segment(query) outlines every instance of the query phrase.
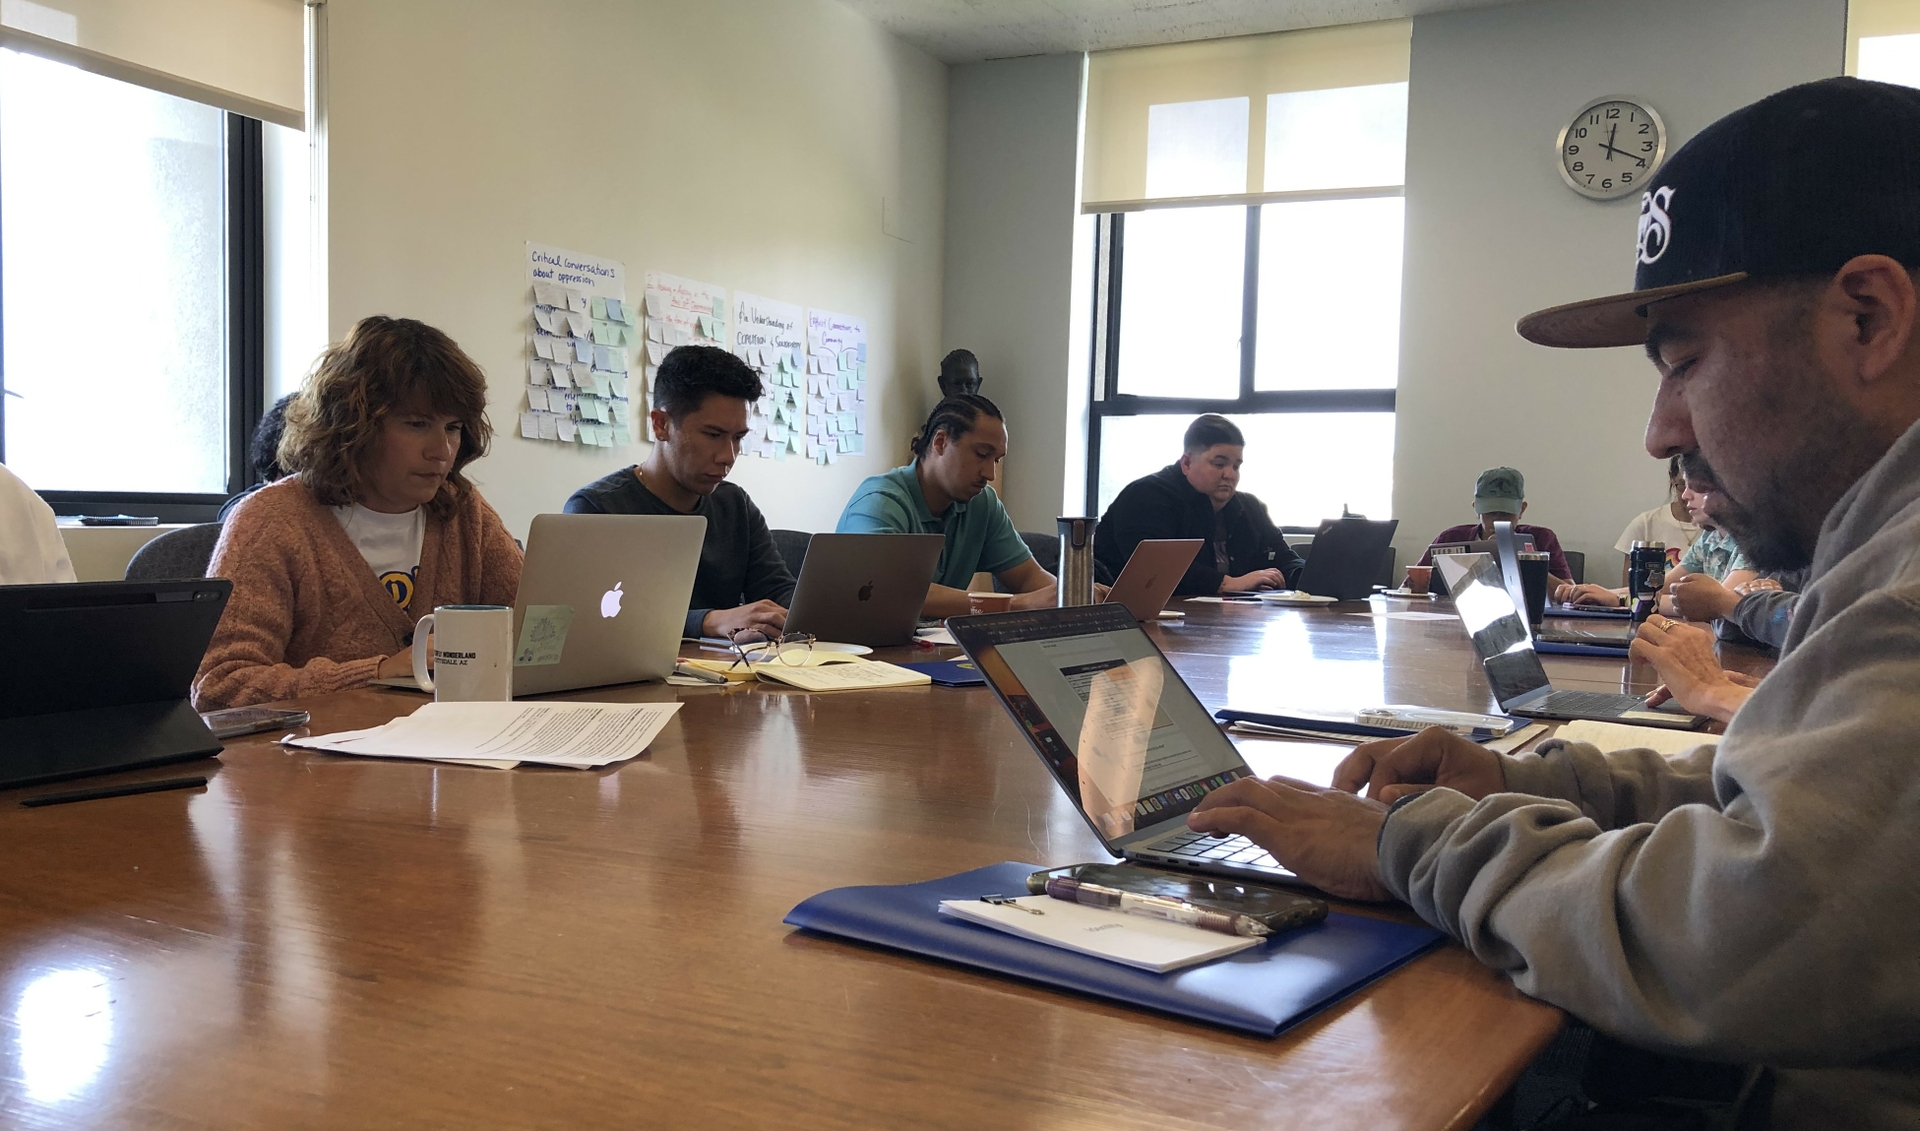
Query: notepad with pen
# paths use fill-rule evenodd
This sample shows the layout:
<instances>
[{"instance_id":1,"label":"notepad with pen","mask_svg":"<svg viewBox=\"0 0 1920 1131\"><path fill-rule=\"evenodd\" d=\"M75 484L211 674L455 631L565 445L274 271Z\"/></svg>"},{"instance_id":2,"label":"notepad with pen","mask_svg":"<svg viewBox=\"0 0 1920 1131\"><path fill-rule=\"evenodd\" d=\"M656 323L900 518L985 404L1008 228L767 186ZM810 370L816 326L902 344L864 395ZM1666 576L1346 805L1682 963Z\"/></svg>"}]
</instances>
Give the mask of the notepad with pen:
<instances>
[{"instance_id":1,"label":"notepad with pen","mask_svg":"<svg viewBox=\"0 0 1920 1131\"><path fill-rule=\"evenodd\" d=\"M838 888L813 896L794 908L783 921L798 928L929 957L1263 1036L1275 1035L1442 942L1444 935L1428 927L1335 912L1323 921L1214 961L1164 974L1148 972L940 914L941 902L1023 891L1037 864L1006 862L922 883Z\"/></svg>"}]
</instances>

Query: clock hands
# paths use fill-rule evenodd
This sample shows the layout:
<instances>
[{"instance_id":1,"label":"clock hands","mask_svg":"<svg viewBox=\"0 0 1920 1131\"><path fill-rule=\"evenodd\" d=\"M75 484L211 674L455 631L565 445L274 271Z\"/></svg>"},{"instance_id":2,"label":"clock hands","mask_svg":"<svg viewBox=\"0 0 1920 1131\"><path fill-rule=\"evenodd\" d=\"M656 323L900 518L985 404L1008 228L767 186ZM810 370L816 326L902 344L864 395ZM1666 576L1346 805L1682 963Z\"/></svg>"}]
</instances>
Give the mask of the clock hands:
<instances>
[{"instance_id":1,"label":"clock hands","mask_svg":"<svg viewBox=\"0 0 1920 1131\"><path fill-rule=\"evenodd\" d=\"M1645 160L1634 156L1626 151L1613 146L1612 141L1617 135L1617 124L1610 129L1608 140L1600 143L1600 147L1607 152L1609 161L1617 154L1632 160L1641 168L1645 168L1647 164Z\"/></svg>"}]
</instances>

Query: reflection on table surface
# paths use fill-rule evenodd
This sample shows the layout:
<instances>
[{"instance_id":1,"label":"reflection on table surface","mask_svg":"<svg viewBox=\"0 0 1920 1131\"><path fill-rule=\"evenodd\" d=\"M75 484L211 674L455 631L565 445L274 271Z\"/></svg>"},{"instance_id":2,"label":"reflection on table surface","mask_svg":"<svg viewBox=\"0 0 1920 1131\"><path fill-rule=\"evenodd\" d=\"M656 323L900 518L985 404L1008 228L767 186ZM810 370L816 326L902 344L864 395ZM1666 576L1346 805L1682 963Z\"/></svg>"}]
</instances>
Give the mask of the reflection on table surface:
<instances>
[{"instance_id":1,"label":"reflection on table surface","mask_svg":"<svg viewBox=\"0 0 1920 1131\"><path fill-rule=\"evenodd\" d=\"M43 1126L701 1126L1468 1127L1559 1026L1558 1011L1530 1001L1454 946L1424 957L1273 1041L1254 1039L947 966L790 932L779 920L800 899L830 886L916 881L1007 859L1052 865L1103 857L1098 844L985 688L930 688L812 695L755 683L720 690L642 685L580 693L573 698L685 703L645 757L601 771L488 770L285 752L268 735L233 741L205 793L161 793L0 814L8 870L0 885L0 1008L6 1120ZM1148 630L1208 707L1332 709L1397 702L1486 711L1494 706L1457 620L1379 616L1446 606L1381 599L1318 610L1176 603L1187 615ZM302 701L319 732L374 725L422 702L406 692L363 690ZM1239 744L1256 770L1326 781L1343 748L1250 739ZM1653 673L1615 661L1548 657L1552 678L1566 686L1647 691ZM943 658L955 652L896 649L880 659Z\"/></svg>"}]
</instances>

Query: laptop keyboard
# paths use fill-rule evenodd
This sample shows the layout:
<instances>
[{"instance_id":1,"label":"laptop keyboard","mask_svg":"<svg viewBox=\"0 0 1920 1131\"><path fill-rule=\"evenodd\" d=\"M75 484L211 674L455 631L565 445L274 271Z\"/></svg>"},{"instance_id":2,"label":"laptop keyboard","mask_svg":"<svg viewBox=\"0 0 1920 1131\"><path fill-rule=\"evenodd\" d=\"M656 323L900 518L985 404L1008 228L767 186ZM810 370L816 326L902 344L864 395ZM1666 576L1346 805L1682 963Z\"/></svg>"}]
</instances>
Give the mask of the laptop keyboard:
<instances>
[{"instance_id":1,"label":"laptop keyboard","mask_svg":"<svg viewBox=\"0 0 1920 1131\"><path fill-rule=\"evenodd\" d=\"M1629 711L1646 709L1643 701L1616 693L1567 690L1556 689L1544 699L1530 706L1529 710L1533 713L1614 717Z\"/></svg>"},{"instance_id":2,"label":"laptop keyboard","mask_svg":"<svg viewBox=\"0 0 1920 1131\"><path fill-rule=\"evenodd\" d=\"M1134 846L1134 850L1197 861L1210 861L1273 869L1281 868L1271 855L1244 837L1236 835L1223 838L1189 830L1178 830L1173 833L1144 845Z\"/></svg>"}]
</instances>

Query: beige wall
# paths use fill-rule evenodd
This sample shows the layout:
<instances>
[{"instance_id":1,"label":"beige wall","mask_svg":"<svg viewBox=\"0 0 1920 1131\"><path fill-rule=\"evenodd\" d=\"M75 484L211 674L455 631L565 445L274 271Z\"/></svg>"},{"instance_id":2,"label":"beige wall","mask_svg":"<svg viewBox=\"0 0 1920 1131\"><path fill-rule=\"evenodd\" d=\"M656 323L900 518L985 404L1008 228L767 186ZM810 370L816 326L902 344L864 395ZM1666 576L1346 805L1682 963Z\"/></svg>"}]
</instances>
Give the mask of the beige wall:
<instances>
[{"instance_id":1,"label":"beige wall","mask_svg":"<svg viewBox=\"0 0 1920 1131\"><path fill-rule=\"evenodd\" d=\"M867 317L870 331L868 451L831 467L745 458L734 473L776 526L828 530L859 479L906 460L906 441L933 398L939 351L947 68L829 0L577 0L476 4L447 0L328 0L329 331L336 337L364 314L415 316L448 330L489 372L496 447L472 472L513 532L523 537L533 514L558 510L574 488L643 457L645 448L596 449L519 439L530 303L523 266L527 239L625 262L634 298L646 270L662 270L796 303Z\"/></svg>"}]
</instances>

